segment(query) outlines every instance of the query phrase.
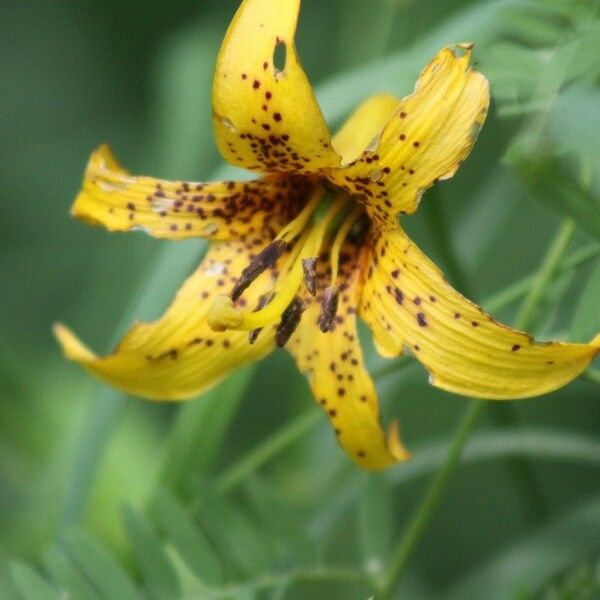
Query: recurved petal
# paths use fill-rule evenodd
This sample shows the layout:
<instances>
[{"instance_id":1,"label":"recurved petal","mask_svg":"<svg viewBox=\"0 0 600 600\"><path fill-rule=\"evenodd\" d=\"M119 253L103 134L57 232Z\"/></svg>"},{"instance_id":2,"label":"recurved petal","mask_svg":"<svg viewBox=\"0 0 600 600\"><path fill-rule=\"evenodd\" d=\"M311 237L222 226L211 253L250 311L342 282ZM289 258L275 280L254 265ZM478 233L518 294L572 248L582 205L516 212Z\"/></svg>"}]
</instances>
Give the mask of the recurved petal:
<instances>
[{"instance_id":1,"label":"recurved petal","mask_svg":"<svg viewBox=\"0 0 600 600\"><path fill-rule=\"evenodd\" d=\"M140 230L159 238L181 239L198 236L217 240L236 239L251 234L264 232L274 234L298 212L311 184L307 178L290 175L275 174L249 182L224 181L209 183L171 181L144 176L133 176L121 167L107 146L103 144L92 155L86 169L82 188L72 208L72 215L93 224L102 225L112 231Z\"/></svg>"},{"instance_id":2,"label":"recurved petal","mask_svg":"<svg viewBox=\"0 0 600 600\"><path fill-rule=\"evenodd\" d=\"M381 470L399 461L406 461L411 457L399 440L397 422L392 423L387 434L381 427L379 406L376 389L365 367L356 329L356 309L359 292L359 272L356 260L357 252L347 244L342 253L342 259L340 267L340 291L337 315L329 332L323 334L317 326L322 295L328 283L328 265L320 260L317 275L317 294L314 298L308 293L304 298L306 308L296 332L285 347L295 358L300 370L307 376L315 399L326 413L337 436L338 442L350 457L362 467L371 470Z\"/></svg>"},{"instance_id":3,"label":"recurved petal","mask_svg":"<svg viewBox=\"0 0 600 600\"><path fill-rule=\"evenodd\" d=\"M310 84L298 60L294 40L300 0L244 0L231 23L218 56L213 85L213 120L218 147L225 159L235 165L264 172L278 171L309 172L339 164L339 157L331 147L330 134Z\"/></svg>"},{"instance_id":4,"label":"recurved petal","mask_svg":"<svg viewBox=\"0 0 600 600\"><path fill-rule=\"evenodd\" d=\"M450 178L469 154L486 117L489 101L489 86L484 76L470 68L469 61L472 45L461 44L441 50L422 72L413 94L400 101L394 113L358 159L344 167L328 171L327 177L334 183L353 193L361 195L371 217L383 227L395 227L397 215L414 212L424 191L438 180Z\"/></svg>"},{"instance_id":5,"label":"recurved petal","mask_svg":"<svg viewBox=\"0 0 600 600\"><path fill-rule=\"evenodd\" d=\"M372 250L367 259L367 278L361 298L360 313L372 330L378 347L383 355L399 355L407 348L429 371L431 384L446 390L478 398L497 399L516 399L544 394L563 386L578 376L600 351L600 335L588 344L553 342L536 342L527 334L497 323L480 308L462 296L447 283L440 271L399 228L374 235Z\"/></svg>"},{"instance_id":6,"label":"recurved petal","mask_svg":"<svg viewBox=\"0 0 600 600\"><path fill-rule=\"evenodd\" d=\"M235 368L263 357L274 347L274 327L266 327L254 345L249 344L247 332L228 331L216 334L206 323L206 314L214 296L228 292L256 248L252 239L246 242L236 241L213 242L205 258L197 270L184 284L164 316L155 322L134 324L112 354L100 358L88 349L63 325L56 325L55 333L67 357L77 362L108 384L134 395L156 400L178 400L193 397L213 385ZM253 307L261 293L271 288L272 272L265 272L236 304L240 307ZM266 243L264 239L259 239L260 244Z\"/></svg>"}]
</instances>

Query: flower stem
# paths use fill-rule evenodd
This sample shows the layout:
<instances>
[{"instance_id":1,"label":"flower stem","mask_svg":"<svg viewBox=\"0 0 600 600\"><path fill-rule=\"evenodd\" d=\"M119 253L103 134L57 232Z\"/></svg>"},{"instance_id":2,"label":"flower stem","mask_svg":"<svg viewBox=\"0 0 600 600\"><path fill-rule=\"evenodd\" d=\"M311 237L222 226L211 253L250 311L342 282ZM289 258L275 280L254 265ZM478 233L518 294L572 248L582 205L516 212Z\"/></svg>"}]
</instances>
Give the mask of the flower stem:
<instances>
[{"instance_id":1,"label":"flower stem","mask_svg":"<svg viewBox=\"0 0 600 600\"><path fill-rule=\"evenodd\" d=\"M519 311L515 321L516 328L526 330L532 327L535 315L549 283L558 270L559 265L575 232L575 222L568 217L563 222L558 232L537 272L532 279L529 292L524 301ZM542 486L530 461L520 457L509 457L506 462L507 467L518 492L526 522L531 526L545 519L549 512ZM489 416L498 425L504 428L510 428L517 426L517 418L512 405L503 403L495 403L489 406Z\"/></svg>"},{"instance_id":2,"label":"flower stem","mask_svg":"<svg viewBox=\"0 0 600 600\"><path fill-rule=\"evenodd\" d=\"M539 304L545 292L547 285L555 273L575 231L575 223L571 218L567 218L560 227L559 231L537 273L532 282L529 294L526 297L520 309L515 321L515 327L521 329L526 329L530 327Z\"/></svg>"},{"instance_id":3,"label":"flower stem","mask_svg":"<svg viewBox=\"0 0 600 600\"><path fill-rule=\"evenodd\" d=\"M224 471L215 481L215 488L218 493L225 494L232 490L250 474L308 432L320 421L321 413L314 407L305 412L281 429L258 444L240 460Z\"/></svg>"},{"instance_id":4,"label":"flower stem","mask_svg":"<svg viewBox=\"0 0 600 600\"><path fill-rule=\"evenodd\" d=\"M389 599L398 584L410 557L437 507L444 489L459 460L463 448L473 428L485 405L481 400L472 400L464 415L454 436L446 458L442 466L435 475L417 511L413 517L399 544L394 551L391 560L384 573L384 579L380 586L378 600L384 600Z\"/></svg>"},{"instance_id":5,"label":"flower stem","mask_svg":"<svg viewBox=\"0 0 600 600\"><path fill-rule=\"evenodd\" d=\"M400 582L411 555L420 540L438 505L443 491L459 461L461 453L478 418L483 411L484 403L479 400L473 400L460 422L451 442L447 456L442 466L431 482L421 503L412 518L402 538L392 553L390 561L378 586L379 590L378 600L388 600ZM574 223L568 218L563 224L535 276L528 293L523 302L517 321L517 327L522 328L527 326L554 275L574 232Z\"/></svg>"}]
</instances>

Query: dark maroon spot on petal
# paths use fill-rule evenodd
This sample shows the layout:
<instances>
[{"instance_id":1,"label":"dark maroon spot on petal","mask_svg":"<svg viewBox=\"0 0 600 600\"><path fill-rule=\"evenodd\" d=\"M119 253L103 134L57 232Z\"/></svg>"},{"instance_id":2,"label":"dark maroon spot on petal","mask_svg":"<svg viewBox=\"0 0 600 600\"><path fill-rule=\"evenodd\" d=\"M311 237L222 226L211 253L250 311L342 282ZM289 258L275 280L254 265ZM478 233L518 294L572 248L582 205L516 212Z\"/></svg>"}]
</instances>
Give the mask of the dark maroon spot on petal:
<instances>
[{"instance_id":1,"label":"dark maroon spot on petal","mask_svg":"<svg viewBox=\"0 0 600 600\"><path fill-rule=\"evenodd\" d=\"M247 74L243 73L242 72L241 77L243 80L247 79Z\"/></svg>"},{"instance_id":2,"label":"dark maroon spot on petal","mask_svg":"<svg viewBox=\"0 0 600 600\"><path fill-rule=\"evenodd\" d=\"M396 269L392 271L391 274L394 279L398 278L399 274L400 274L400 270L398 269Z\"/></svg>"},{"instance_id":3,"label":"dark maroon spot on petal","mask_svg":"<svg viewBox=\"0 0 600 600\"><path fill-rule=\"evenodd\" d=\"M422 301L420 297L418 296L417 296L413 299L413 303L418 306L419 305L420 305Z\"/></svg>"},{"instance_id":4,"label":"dark maroon spot on petal","mask_svg":"<svg viewBox=\"0 0 600 600\"><path fill-rule=\"evenodd\" d=\"M418 314L417 312L417 321L420 327L425 327L427 326L427 322L425 314L423 312L419 312Z\"/></svg>"},{"instance_id":5,"label":"dark maroon spot on petal","mask_svg":"<svg viewBox=\"0 0 600 600\"><path fill-rule=\"evenodd\" d=\"M454 319L459 319L461 315L459 314L461 313L455 312L454 315Z\"/></svg>"},{"instance_id":6,"label":"dark maroon spot on petal","mask_svg":"<svg viewBox=\"0 0 600 600\"><path fill-rule=\"evenodd\" d=\"M474 327L478 327L479 326L479 322L475 321L471 321L471 325Z\"/></svg>"},{"instance_id":7,"label":"dark maroon spot on petal","mask_svg":"<svg viewBox=\"0 0 600 600\"><path fill-rule=\"evenodd\" d=\"M273 116L274 120L278 122L282 120L282 117L280 113L279 112L275 112Z\"/></svg>"},{"instance_id":8,"label":"dark maroon spot on petal","mask_svg":"<svg viewBox=\"0 0 600 600\"><path fill-rule=\"evenodd\" d=\"M400 112L400 118L404 118L408 115L407 114L406 112Z\"/></svg>"},{"instance_id":9,"label":"dark maroon spot on petal","mask_svg":"<svg viewBox=\"0 0 600 600\"><path fill-rule=\"evenodd\" d=\"M414 140L413 145L415 148L418 147L419 147L420 143L419 141L415 141Z\"/></svg>"},{"instance_id":10,"label":"dark maroon spot on petal","mask_svg":"<svg viewBox=\"0 0 600 600\"><path fill-rule=\"evenodd\" d=\"M333 418L337 415L337 411L335 409L331 409L330 411L329 409L329 415Z\"/></svg>"},{"instance_id":11,"label":"dark maroon spot on petal","mask_svg":"<svg viewBox=\"0 0 600 600\"><path fill-rule=\"evenodd\" d=\"M360 449L357 453L357 456L361 458L364 458L365 456L365 452L361 450Z\"/></svg>"},{"instance_id":12,"label":"dark maroon spot on petal","mask_svg":"<svg viewBox=\"0 0 600 600\"><path fill-rule=\"evenodd\" d=\"M254 80L253 84L253 88L256 89L258 89L260 86L260 81L256 80Z\"/></svg>"},{"instance_id":13,"label":"dark maroon spot on petal","mask_svg":"<svg viewBox=\"0 0 600 600\"><path fill-rule=\"evenodd\" d=\"M521 347L522 346L518 344L514 344L511 349L511 351L515 352L519 350Z\"/></svg>"},{"instance_id":14,"label":"dark maroon spot on petal","mask_svg":"<svg viewBox=\"0 0 600 600\"><path fill-rule=\"evenodd\" d=\"M400 305L402 304L404 299L404 295L402 291L397 287L396 287L394 291L394 295L397 303Z\"/></svg>"},{"instance_id":15,"label":"dark maroon spot on petal","mask_svg":"<svg viewBox=\"0 0 600 600\"><path fill-rule=\"evenodd\" d=\"M406 135L404 134L400 134L399 138L402 142L403 141L406 139Z\"/></svg>"}]
</instances>

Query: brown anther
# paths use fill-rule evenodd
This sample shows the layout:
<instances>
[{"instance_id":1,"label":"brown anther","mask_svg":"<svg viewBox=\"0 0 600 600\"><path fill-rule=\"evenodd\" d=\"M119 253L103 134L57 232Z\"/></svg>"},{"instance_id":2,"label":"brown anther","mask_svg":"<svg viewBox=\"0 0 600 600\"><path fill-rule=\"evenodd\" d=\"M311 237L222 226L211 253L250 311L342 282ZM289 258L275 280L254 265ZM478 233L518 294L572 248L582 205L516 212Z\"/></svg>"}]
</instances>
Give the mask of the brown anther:
<instances>
[{"instance_id":1,"label":"brown anther","mask_svg":"<svg viewBox=\"0 0 600 600\"><path fill-rule=\"evenodd\" d=\"M260 296L256 307L252 312L256 312L262 309L270 303L274 296L274 292L270 292ZM250 330L248 334L248 339L250 344L254 344L263 328L262 327L256 329Z\"/></svg>"},{"instance_id":2,"label":"brown anther","mask_svg":"<svg viewBox=\"0 0 600 600\"><path fill-rule=\"evenodd\" d=\"M316 293L316 266L318 258L316 257L309 257L311 258L302 259L302 265L304 273L304 281L307 288L313 297Z\"/></svg>"},{"instance_id":3,"label":"brown anther","mask_svg":"<svg viewBox=\"0 0 600 600\"><path fill-rule=\"evenodd\" d=\"M242 272L231 293L231 300L237 300L256 278L262 274L265 270L273 266L284 253L288 246L287 242L279 239L276 239L264 248L257 256L252 259L250 263Z\"/></svg>"},{"instance_id":4,"label":"brown anther","mask_svg":"<svg viewBox=\"0 0 600 600\"><path fill-rule=\"evenodd\" d=\"M302 313L305 309L304 304L300 298L296 296L290 303L283 313L279 324L277 328L275 341L278 347L283 347L293 334L300 322Z\"/></svg>"},{"instance_id":5,"label":"brown anther","mask_svg":"<svg viewBox=\"0 0 600 600\"><path fill-rule=\"evenodd\" d=\"M317 322L319 329L324 333L330 330L337 312L339 295L339 289L335 286L329 287L324 291L321 303L321 310Z\"/></svg>"}]
</instances>

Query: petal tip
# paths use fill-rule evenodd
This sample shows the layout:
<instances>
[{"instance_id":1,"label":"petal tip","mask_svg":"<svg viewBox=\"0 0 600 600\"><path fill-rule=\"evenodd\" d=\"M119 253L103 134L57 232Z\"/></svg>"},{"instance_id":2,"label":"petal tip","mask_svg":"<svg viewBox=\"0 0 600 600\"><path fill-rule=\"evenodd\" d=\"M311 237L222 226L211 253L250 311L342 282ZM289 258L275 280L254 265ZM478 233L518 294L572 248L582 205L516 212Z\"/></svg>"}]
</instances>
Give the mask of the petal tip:
<instances>
[{"instance_id":1,"label":"petal tip","mask_svg":"<svg viewBox=\"0 0 600 600\"><path fill-rule=\"evenodd\" d=\"M52 328L52 332L60 345L66 357L71 360L78 362L88 362L92 361L96 358L95 354L82 343L68 327L61 323L55 323Z\"/></svg>"},{"instance_id":2,"label":"petal tip","mask_svg":"<svg viewBox=\"0 0 600 600\"><path fill-rule=\"evenodd\" d=\"M399 425L398 420L393 420L389 428L387 438L387 443L390 453L397 462L405 462L411 460L412 456L400 440Z\"/></svg>"}]
</instances>

